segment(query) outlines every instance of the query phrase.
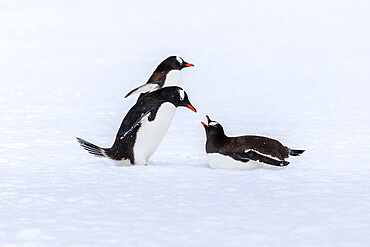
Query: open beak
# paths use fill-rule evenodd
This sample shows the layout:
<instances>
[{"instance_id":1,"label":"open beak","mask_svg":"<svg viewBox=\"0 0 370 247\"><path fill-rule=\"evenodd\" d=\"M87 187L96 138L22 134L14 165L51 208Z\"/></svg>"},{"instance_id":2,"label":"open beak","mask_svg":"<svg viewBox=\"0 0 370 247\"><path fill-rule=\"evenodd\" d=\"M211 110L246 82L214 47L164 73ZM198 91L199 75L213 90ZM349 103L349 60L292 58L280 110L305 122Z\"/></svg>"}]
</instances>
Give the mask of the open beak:
<instances>
[{"instance_id":1,"label":"open beak","mask_svg":"<svg viewBox=\"0 0 370 247\"><path fill-rule=\"evenodd\" d=\"M192 105L188 104L187 103L187 107L194 112L196 112L196 110Z\"/></svg>"},{"instance_id":2,"label":"open beak","mask_svg":"<svg viewBox=\"0 0 370 247\"><path fill-rule=\"evenodd\" d=\"M208 127L208 126L210 122L211 121L209 117L208 116L207 114L206 116L208 123L208 124L204 123L205 122L201 122L204 127Z\"/></svg>"},{"instance_id":3,"label":"open beak","mask_svg":"<svg viewBox=\"0 0 370 247\"><path fill-rule=\"evenodd\" d=\"M208 124L212 121L207 114L206 116L208 123Z\"/></svg>"}]
</instances>

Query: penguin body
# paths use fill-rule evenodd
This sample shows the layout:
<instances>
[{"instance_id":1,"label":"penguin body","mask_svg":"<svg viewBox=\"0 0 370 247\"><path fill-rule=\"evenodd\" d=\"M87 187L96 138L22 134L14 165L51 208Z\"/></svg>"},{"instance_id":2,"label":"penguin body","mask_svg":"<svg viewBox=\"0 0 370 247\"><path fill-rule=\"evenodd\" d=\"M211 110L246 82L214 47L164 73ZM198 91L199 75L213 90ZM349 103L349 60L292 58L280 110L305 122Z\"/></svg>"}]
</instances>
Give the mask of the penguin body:
<instances>
[{"instance_id":1,"label":"penguin body","mask_svg":"<svg viewBox=\"0 0 370 247\"><path fill-rule=\"evenodd\" d=\"M143 119L141 123L141 127L137 134L135 143L134 148L135 162L139 164L146 164L149 159L154 153L160 144L168 130L172 121L176 111L176 107L171 103L165 102L160 107L157 112L156 117L153 121L149 121L149 116Z\"/></svg>"},{"instance_id":2,"label":"penguin body","mask_svg":"<svg viewBox=\"0 0 370 247\"><path fill-rule=\"evenodd\" d=\"M240 170L260 168L273 168L285 166L289 164L285 159L291 156L297 156L303 153L305 150L293 150L283 145L278 141L267 137L247 135L248 136L230 137L226 136L222 126L217 122L211 120L207 115L208 124L202 123L206 131L206 151L210 167L215 168L236 170Z\"/></svg>"},{"instance_id":3,"label":"penguin body","mask_svg":"<svg viewBox=\"0 0 370 247\"><path fill-rule=\"evenodd\" d=\"M97 146L82 139L78 138L77 139L81 146L91 154L102 157L107 157L117 162L122 165L146 165L148 161L158 147L165 135L171 123L177 107L183 106L197 112L191 104L185 91L179 87L167 87L162 89L152 92L142 97L128 112L122 122L113 145L111 148L102 148Z\"/></svg>"},{"instance_id":4,"label":"penguin body","mask_svg":"<svg viewBox=\"0 0 370 247\"><path fill-rule=\"evenodd\" d=\"M159 64L148 80L146 84L140 86L130 91L125 97L125 98L133 94L141 93L138 100L142 97L147 93L164 87L176 86L181 87L182 85L182 75L181 70L188 67L192 67L195 65L185 62L180 56L170 56Z\"/></svg>"},{"instance_id":5,"label":"penguin body","mask_svg":"<svg viewBox=\"0 0 370 247\"><path fill-rule=\"evenodd\" d=\"M238 170L250 170L258 168L271 169L275 167L270 165L269 165L256 161L250 160L247 162L243 162L236 160L230 156L217 153L208 153L207 156L208 162L211 168L216 169Z\"/></svg>"}]
</instances>

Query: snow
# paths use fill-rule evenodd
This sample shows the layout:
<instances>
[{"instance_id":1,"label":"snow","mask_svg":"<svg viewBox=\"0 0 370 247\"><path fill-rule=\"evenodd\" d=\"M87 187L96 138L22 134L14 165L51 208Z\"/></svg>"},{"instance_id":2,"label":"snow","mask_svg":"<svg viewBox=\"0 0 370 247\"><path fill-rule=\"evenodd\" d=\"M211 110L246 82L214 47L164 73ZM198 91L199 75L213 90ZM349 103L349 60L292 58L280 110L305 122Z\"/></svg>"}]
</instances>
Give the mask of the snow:
<instances>
[{"instance_id":1,"label":"snow","mask_svg":"<svg viewBox=\"0 0 370 247\"><path fill-rule=\"evenodd\" d=\"M370 3L366 1L271 1L137 1L5 1L0 1L0 246L268 246L367 246L369 241L370 211L370 98L370 34L367 30L370 22ZM122 98L132 89L145 83L159 62L171 55L178 55L196 66L183 69L184 87L198 113L179 107L169 131L160 147L149 162L149 166L118 167L108 160L94 157L81 148L76 141L76 135L103 147L111 146L124 115L137 97ZM292 157L287 168L269 170L233 171L209 169L204 149L205 135L202 123L206 114L220 122L228 135L255 134L275 138L291 148L308 150L300 157Z\"/></svg>"}]
</instances>

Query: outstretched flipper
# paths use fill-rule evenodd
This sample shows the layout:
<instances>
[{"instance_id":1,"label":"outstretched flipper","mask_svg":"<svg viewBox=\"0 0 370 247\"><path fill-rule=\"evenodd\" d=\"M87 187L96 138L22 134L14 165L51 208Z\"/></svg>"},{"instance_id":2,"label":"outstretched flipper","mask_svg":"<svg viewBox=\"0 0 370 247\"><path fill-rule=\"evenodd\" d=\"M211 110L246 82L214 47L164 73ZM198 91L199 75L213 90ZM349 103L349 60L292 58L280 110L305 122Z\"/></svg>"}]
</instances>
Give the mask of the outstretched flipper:
<instances>
[{"instance_id":1,"label":"outstretched flipper","mask_svg":"<svg viewBox=\"0 0 370 247\"><path fill-rule=\"evenodd\" d=\"M142 116L138 119L136 121L132 126L132 127L125 132L126 133L120 134L122 135L118 138L121 140L124 138L134 130L143 120L151 114L151 111L147 111L146 113L142 114Z\"/></svg>"},{"instance_id":2,"label":"outstretched flipper","mask_svg":"<svg viewBox=\"0 0 370 247\"><path fill-rule=\"evenodd\" d=\"M248 162L250 160L256 161L270 165L275 166L281 167L282 166L286 166L290 163L288 161L280 160L269 157L262 154L253 150L248 150L248 151L241 153L234 153L231 155L234 159L239 160L244 162Z\"/></svg>"},{"instance_id":3,"label":"outstretched flipper","mask_svg":"<svg viewBox=\"0 0 370 247\"><path fill-rule=\"evenodd\" d=\"M142 93L148 93L155 90L159 89L159 84L155 83L147 83L132 90L124 97L126 98L131 95L133 94Z\"/></svg>"},{"instance_id":4,"label":"outstretched flipper","mask_svg":"<svg viewBox=\"0 0 370 247\"><path fill-rule=\"evenodd\" d=\"M134 94L140 93L142 94L146 94L153 91L157 90L163 87L164 83L164 77L163 77L158 80L159 81L151 82L147 83L136 88L130 91L125 97L126 98L131 95Z\"/></svg>"}]
</instances>

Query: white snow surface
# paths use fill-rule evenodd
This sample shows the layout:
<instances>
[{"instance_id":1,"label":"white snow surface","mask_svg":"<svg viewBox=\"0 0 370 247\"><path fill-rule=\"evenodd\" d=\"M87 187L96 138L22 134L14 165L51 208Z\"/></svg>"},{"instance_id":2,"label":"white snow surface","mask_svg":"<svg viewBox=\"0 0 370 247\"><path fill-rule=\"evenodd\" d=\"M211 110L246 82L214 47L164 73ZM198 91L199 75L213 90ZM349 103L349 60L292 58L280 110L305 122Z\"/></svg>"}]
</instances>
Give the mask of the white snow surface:
<instances>
[{"instance_id":1,"label":"white snow surface","mask_svg":"<svg viewBox=\"0 0 370 247\"><path fill-rule=\"evenodd\" d=\"M1 0L0 8L0 246L247 246L368 246L370 239L370 31L370 1L329 0L297 1L290 0L232 1L98 1L20 1ZM76 135L104 148L111 145L121 122L129 108L134 104L136 97L123 98L131 89L145 83L159 62L171 55L179 55L196 67L183 69L184 87L198 113L182 108L178 109L170 130L147 166L118 167L108 160L94 157L81 148L75 139ZM308 150L300 157L291 157L289 167L270 170L259 169L244 171L215 170L208 167L204 149L205 135L201 121L205 121L205 113L223 125L228 135L256 134L275 138L291 148Z\"/></svg>"}]
</instances>

